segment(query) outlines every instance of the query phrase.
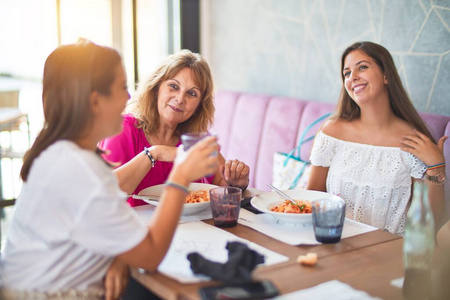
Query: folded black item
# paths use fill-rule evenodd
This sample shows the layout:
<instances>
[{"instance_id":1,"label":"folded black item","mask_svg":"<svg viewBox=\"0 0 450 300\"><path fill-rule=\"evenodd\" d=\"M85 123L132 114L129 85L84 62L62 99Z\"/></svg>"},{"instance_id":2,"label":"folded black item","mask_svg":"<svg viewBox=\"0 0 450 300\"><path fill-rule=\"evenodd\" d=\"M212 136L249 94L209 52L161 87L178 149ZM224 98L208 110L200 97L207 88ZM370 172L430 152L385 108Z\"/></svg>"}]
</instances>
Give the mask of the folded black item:
<instances>
[{"instance_id":1,"label":"folded black item","mask_svg":"<svg viewBox=\"0 0 450 300\"><path fill-rule=\"evenodd\" d=\"M208 260L198 253L197 252L189 253L187 257L191 264L192 271L196 274L202 274L210 277L215 280L221 281L227 283L233 283L251 281L251 274L252 272L258 264L264 263L264 256L255 251L250 249L247 245L239 242L228 242L226 248L228 251L228 261L225 263L220 263Z\"/></svg>"},{"instance_id":2,"label":"folded black item","mask_svg":"<svg viewBox=\"0 0 450 300\"><path fill-rule=\"evenodd\" d=\"M252 198L253 197L247 197L249 198L244 198L241 202L241 208L243 208L255 214L259 214L264 213L260 211L252 206L250 202Z\"/></svg>"}]
</instances>

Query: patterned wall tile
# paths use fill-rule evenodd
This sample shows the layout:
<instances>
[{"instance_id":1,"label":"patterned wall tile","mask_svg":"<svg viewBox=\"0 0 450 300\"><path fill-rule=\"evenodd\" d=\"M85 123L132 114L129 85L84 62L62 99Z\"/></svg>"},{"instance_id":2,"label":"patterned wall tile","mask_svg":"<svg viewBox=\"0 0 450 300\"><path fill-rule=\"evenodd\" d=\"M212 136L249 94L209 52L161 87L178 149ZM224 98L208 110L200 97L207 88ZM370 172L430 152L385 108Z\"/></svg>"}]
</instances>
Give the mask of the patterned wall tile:
<instances>
[{"instance_id":1,"label":"patterned wall tile","mask_svg":"<svg viewBox=\"0 0 450 300\"><path fill-rule=\"evenodd\" d=\"M400 51L405 52L409 51L415 40L418 32L422 26L426 18L426 14L417 1L405 0L396 0L392 1L388 1L385 6L384 12L383 27L380 41L379 42L391 51Z\"/></svg>"},{"instance_id":2,"label":"patterned wall tile","mask_svg":"<svg viewBox=\"0 0 450 300\"><path fill-rule=\"evenodd\" d=\"M431 3L435 6L439 6L443 7L450 8L450 1L446 0L430 0Z\"/></svg>"},{"instance_id":3,"label":"patterned wall tile","mask_svg":"<svg viewBox=\"0 0 450 300\"><path fill-rule=\"evenodd\" d=\"M444 26L447 30L448 32L450 29L450 9L435 8L434 11L438 16L442 22Z\"/></svg>"},{"instance_id":4,"label":"patterned wall tile","mask_svg":"<svg viewBox=\"0 0 450 300\"><path fill-rule=\"evenodd\" d=\"M431 8L433 4L432 1L434 0L419 0L419 4L423 7L425 13L429 11Z\"/></svg>"},{"instance_id":5,"label":"patterned wall tile","mask_svg":"<svg viewBox=\"0 0 450 300\"><path fill-rule=\"evenodd\" d=\"M422 29L418 34L417 41L412 48L412 52L427 53L442 53L450 49L450 33L446 27L446 25L436 13L436 9L432 9L429 14Z\"/></svg>"},{"instance_id":6,"label":"patterned wall tile","mask_svg":"<svg viewBox=\"0 0 450 300\"><path fill-rule=\"evenodd\" d=\"M428 105L429 105L427 110L433 112L442 112L450 116L450 100L449 102L450 94L450 54L448 51L447 54L442 56L442 59L438 68L431 97Z\"/></svg>"},{"instance_id":7,"label":"patterned wall tile","mask_svg":"<svg viewBox=\"0 0 450 300\"><path fill-rule=\"evenodd\" d=\"M437 70L440 58L439 56L409 55L404 55L402 58L403 64L407 78L403 78L403 83L407 91L417 110L421 111L425 111L432 92L434 78L436 74L429 70Z\"/></svg>"}]
</instances>

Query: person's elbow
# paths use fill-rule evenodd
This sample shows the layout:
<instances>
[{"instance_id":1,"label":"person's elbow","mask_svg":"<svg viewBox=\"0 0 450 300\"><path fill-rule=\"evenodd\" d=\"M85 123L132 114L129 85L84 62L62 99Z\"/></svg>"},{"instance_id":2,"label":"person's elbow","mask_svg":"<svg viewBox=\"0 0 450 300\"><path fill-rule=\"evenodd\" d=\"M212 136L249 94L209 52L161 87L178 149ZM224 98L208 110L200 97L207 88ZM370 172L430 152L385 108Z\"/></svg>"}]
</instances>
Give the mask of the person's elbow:
<instances>
[{"instance_id":1,"label":"person's elbow","mask_svg":"<svg viewBox=\"0 0 450 300\"><path fill-rule=\"evenodd\" d=\"M319 191L326 192L326 182L328 174L329 167L323 167L319 166L311 165L310 175L309 176L307 186L307 190L314 190Z\"/></svg>"},{"instance_id":2,"label":"person's elbow","mask_svg":"<svg viewBox=\"0 0 450 300\"><path fill-rule=\"evenodd\" d=\"M163 247L154 247L150 237L148 234L137 246L119 255L119 258L130 266L140 268L145 270L148 272L155 272L160 264L164 258L167 251L168 250L164 251Z\"/></svg>"}]
</instances>

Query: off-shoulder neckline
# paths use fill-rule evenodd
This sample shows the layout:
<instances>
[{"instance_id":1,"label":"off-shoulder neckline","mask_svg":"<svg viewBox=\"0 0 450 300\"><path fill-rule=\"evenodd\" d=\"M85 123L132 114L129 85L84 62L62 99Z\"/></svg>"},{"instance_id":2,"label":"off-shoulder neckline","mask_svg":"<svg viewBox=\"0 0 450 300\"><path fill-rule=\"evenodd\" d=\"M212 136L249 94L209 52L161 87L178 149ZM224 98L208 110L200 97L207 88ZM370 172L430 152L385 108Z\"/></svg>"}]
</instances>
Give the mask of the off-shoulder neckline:
<instances>
[{"instance_id":1,"label":"off-shoulder neckline","mask_svg":"<svg viewBox=\"0 0 450 300\"><path fill-rule=\"evenodd\" d=\"M330 139L343 143L357 146L362 147L378 148L382 149L397 150L403 151L400 147L388 146L383 146L367 144L361 143L353 142L342 140L326 134L322 131L320 131L319 134L321 134L325 136Z\"/></svg>"}]
</instances>

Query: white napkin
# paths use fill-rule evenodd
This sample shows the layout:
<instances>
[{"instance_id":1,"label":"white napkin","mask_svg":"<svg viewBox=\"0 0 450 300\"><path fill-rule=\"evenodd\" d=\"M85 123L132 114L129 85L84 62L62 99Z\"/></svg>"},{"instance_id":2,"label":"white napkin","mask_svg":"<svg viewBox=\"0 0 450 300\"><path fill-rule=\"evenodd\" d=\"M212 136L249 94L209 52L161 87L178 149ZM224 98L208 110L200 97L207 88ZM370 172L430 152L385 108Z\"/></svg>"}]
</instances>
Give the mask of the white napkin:
<instances>
[{"instance_id":1,"label":"white napkin","mask_svg":"<svg viewBox=\"0 0 450 300\"><path fill-rule=\"evenodd\" d=\"M173 240L166 256L158 268L158 271L182 283L194 283L209 280L209 277L194 274L190 267L190 263L187 258L187 255L192 252L198 252L207 259L221 263L225 263L228 259L228 252L225 247L228 241L237 241L245 244L251 249L265 256L265 266L276 264L287 261L287 257L244 239L238 237L220 228L198 221L185 223L178 226Z\"/></svg>"},{"instance_id":2,"label":"white napkin","mask_svg":"<svg viewBox=\"0 0 450 300\"><path fill-rule=\"evenodd\" d=\"M403 288L404 278L405 277L400 277L402 278L399 278L391 280L390 284L395 287L398 288L402 289Z\"/></svg>"},{"instance_id":3,"label":"white napkin","mask_svg":"<svg viewBox=\"0 0 450 300\"><path fill-rule=\"evenodd\" d=\"M366 292L354 289L354 288L347 284L337 280L333 280L318 285L313 287L297 291L287 294L273 298L276 300L291 300L304 299L327 300L331 299L336 300L370 300L379 299L381 298L372 297Z\"/></svg>"},{"instance_id":4,"label":"white napkin","mask_svg":"<svg viewBox=\"0 0 450 300\"><path fill-rule=\"evenodd\" d=\"M238 222L243 225L250 227L266 235L291 245L315 245L321 243L316 241L314 234L312 223L290 224L279 223L275 218L268 214L254 214L245 209L241 209ZM378 228L361 223L349 219L345 219L344 226L341 239L375 230Z\"/></svg>"}]
</instances>

